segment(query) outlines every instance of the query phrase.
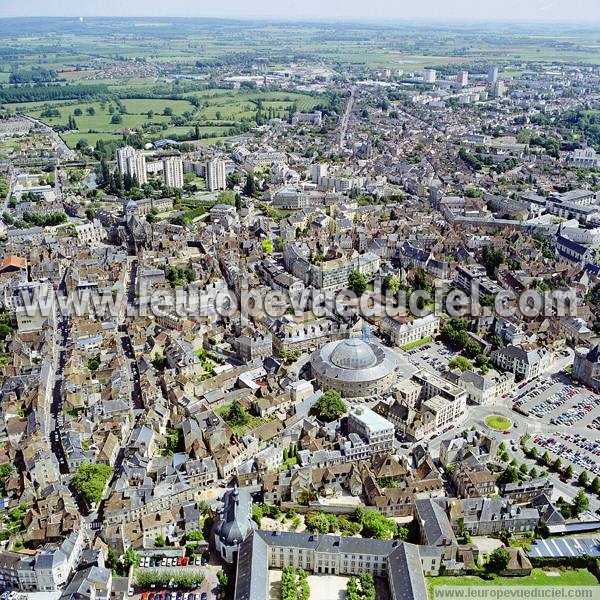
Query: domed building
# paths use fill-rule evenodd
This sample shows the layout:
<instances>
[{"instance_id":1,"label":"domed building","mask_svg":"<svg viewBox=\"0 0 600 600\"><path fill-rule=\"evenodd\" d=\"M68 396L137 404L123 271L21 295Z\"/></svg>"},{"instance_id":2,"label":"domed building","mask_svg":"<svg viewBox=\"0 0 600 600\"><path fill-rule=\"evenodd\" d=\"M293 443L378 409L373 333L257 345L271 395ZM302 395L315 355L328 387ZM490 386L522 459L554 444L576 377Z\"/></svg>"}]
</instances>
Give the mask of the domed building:
<instances>
[{"instance_id":1,"label":"domed building","mask_svg":"<svg viewBox=\"0 0 600 600\"><path fill-rule=\"evenodd\" d=\"M216 549L224 560L229 563L235 562L240 545L252 532L257 527L252 518L252 500L250 494L245 490L236 487L224 493L222 500L224 505L220 512L220 518L215 531L215 541Z\"/></svg>"},{"instance_id":2,"label":"domed building","mask_svg":"<svg viewBox=\"0 0 600 600\"><path fill-rule=\"evenodd\" d=\"M397 358L393 351L376 343L359 338L350 338L331 342L311 354L310 362L313 374L317 382L322 389L336 389L343 397L364 397L383 394L388 391L395 381L398 364Z\"/></svg>"}]
</instances>

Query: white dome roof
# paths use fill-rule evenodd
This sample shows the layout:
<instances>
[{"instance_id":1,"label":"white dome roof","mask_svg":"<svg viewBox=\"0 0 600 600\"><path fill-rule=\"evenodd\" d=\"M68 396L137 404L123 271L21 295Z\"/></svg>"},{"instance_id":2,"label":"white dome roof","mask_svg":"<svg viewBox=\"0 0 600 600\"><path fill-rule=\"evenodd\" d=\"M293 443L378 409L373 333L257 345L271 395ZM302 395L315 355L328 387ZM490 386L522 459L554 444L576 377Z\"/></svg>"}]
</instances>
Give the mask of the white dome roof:
<instances>
[{"instance_id":1,"label":"white dome roof","mask_svg":"<svg viewBox=\"0 0 600 600\"><path fill-rule=\"evenodd\" d=\"M339 342L330 355L330 361L339 368L356 370L365 369L375 366L378 361L376 356L373 350L369 344L360 338L350 338Z\"/></svg>"}]
</instances>

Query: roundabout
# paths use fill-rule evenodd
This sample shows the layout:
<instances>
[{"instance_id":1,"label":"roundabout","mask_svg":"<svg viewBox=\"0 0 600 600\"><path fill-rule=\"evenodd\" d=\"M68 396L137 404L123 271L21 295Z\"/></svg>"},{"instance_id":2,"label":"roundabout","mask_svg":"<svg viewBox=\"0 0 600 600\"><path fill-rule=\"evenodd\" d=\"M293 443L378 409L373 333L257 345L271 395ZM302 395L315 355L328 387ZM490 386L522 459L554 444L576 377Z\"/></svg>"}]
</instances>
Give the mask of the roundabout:
<instances>
[{"instance_id":1,"label":"roundabout","mask_svg":"<svg viewBox=\"0 0 600 600\"><path fill-rule=\"evenodd\" d=\"M484 420L484 424L490 429L497 431L503 431L510 430L513 425L512 421L508 418L501 415L493 414L485 417Z\"/></svg>"}]
</instances>

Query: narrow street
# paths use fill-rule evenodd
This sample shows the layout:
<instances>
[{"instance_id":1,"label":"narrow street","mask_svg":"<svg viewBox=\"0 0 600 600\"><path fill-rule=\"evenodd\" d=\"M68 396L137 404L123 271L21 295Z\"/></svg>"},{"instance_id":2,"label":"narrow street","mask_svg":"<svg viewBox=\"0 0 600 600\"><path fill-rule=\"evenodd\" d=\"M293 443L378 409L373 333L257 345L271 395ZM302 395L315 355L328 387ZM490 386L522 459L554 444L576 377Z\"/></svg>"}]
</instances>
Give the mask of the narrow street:
<instances>
[{"instance_id":1,"label":"narrow street","mask_svg":"<svg viewBox=\"0 0 600 600\"><path fill-rule=\"evenodd\" d=\"M350 95L346 104L346 106L340 122L340 129L338 143L339 148L342 149L345 147L345 140L350 116L353 109L354 103L355 93L355 89L353 86L350 90Z\"/></svg>"}]
</instances>

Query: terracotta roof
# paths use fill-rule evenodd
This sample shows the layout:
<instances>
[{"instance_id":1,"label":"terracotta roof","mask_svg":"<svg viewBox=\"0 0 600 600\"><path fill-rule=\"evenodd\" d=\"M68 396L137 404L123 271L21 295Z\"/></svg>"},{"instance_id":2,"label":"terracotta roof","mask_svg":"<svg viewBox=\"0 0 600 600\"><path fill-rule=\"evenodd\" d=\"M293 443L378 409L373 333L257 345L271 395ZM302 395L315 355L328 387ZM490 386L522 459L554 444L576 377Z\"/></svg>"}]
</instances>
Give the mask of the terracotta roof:
<instances>
[{"instance_id":1,"label":"terracotta roof","mask_svg":"<svg viewBox=\"0 0 600 600\"><path fill-rule=\"evenodd\" d=\"M15 267L19 269L26 269L27 265L27 261L26 258L14 255L10 255L5 257L0 265L0 269L5 269L9 267Z\"/></svg>"}]
</instances>

